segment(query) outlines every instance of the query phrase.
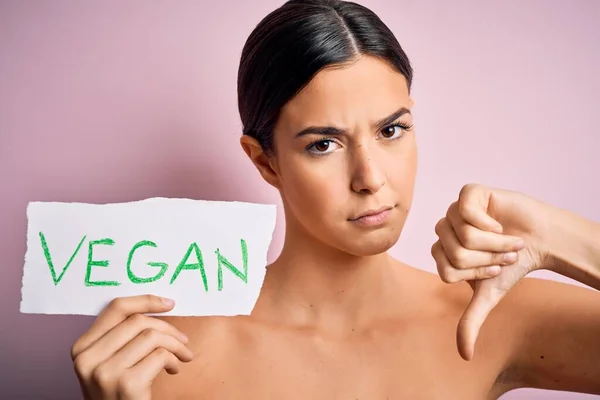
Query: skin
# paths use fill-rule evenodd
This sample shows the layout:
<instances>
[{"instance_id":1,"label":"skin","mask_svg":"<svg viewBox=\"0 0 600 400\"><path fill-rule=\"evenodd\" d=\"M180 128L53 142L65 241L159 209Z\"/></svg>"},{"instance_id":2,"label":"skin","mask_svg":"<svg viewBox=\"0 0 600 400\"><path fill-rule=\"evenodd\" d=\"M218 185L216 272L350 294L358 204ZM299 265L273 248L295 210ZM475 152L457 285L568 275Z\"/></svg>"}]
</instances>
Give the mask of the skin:
<instances>
[{"instance_id":1,"label":"skin","mask_svg":"<svg viewBox=\"0 0 600 400\"><path fill-rule=\"evenodd\" d=\"M321 71L304 90L282 109L275 131L275 153L268 157L253 138L243 137L240 144L264 179L281 193L286 215L286 236L281 256L269 267L258 302L250 316L188 318L178 317L150 318L142 313L167 311L173 307L152 296L119 299L112 303L72 348L72 358L87 399L255 399L385 399L408 398L441 399L495 399L508 390L524 386L600 393L600 296L594 291L569 285L521 277L540 266L550 252L541 244L550 242L533 222L521 228L510 201L517 194L506 194L503 202L491 202L486 188L470 186L435 228L440 240L431 248L440 276L398 262L385 253L398 240L411 206L417 165L417 149L410 111L382 127L376 123L400 109L411 110L413 105L404 77L380 60L364 56L350 65ZM392 207L384 225L366 228L351 220L361 213L386 206ZM342 132L335 136L296 135L312 126L334 126ZM519 210L526 215L544 215L545 208L533 200ZM499 262L505 253L514 253L518 259L509 264ZM592 263L581 262L577 270L590 272ZM490 273L489 265L502 264L501 272ZM494 218L489 217L490 203L496 206ZM509 288L499 299L493 295Z\"/></svg>"}]
</instances>

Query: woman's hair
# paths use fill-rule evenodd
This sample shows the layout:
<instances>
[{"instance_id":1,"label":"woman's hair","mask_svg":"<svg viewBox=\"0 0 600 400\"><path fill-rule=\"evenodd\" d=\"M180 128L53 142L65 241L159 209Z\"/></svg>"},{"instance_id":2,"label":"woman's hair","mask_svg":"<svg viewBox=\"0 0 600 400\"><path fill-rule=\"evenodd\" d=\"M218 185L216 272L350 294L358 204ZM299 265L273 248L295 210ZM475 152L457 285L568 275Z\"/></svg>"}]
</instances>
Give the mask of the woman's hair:
<instances>
[{"instance_id":1,"label":"woman's hair","mask_svg":"<svg viewBox=\"0 0 600 400\"><path fill-rule=\"evenodd\" d=\"M256 138L265 152L273 152L273 131L281 108L297 94L321 69L344 66L358 60L359 56L373 56L386 61L406 78L410 90L412 78L412 68L408 58L392 32L375 13L363 6L349 1L333 0L290 0L266 16L251 33L243 48L238 73L238 106L243 127L243 134Z\"/></svg>"}]
</instances>

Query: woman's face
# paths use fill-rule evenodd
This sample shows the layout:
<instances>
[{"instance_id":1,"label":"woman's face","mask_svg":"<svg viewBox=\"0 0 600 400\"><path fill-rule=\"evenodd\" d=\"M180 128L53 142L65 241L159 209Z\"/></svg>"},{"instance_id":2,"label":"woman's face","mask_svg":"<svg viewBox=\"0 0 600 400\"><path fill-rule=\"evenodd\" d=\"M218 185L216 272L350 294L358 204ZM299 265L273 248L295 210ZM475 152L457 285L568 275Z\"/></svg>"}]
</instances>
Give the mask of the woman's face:
<instances>
[{"instance_id":1,"label":"woman's face","mask_svg":"<svg viewBox=\"0 0 600 400\"><path fill-rule=\"evenodd\" d=\"M354 255L374 255L388 250L398 240L412 202L417 163L417 152L411 112L412 103L405 78L382 61L371 57L364 57L352 65L320 71L308 85L282 109L275 130L274 155L268 160L272 176L265 178L280 190L285 210L288 235L305 237ZM369 213L379 213L365 218L358 217Z\"/></svg>"}]
</instances>

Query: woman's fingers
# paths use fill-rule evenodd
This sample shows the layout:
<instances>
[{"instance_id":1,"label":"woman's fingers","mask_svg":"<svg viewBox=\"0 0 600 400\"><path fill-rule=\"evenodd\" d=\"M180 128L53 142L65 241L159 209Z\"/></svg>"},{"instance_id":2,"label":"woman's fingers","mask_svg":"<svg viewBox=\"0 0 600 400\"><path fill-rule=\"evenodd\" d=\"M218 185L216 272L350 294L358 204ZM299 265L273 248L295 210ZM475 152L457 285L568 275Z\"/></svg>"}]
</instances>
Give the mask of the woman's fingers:
<instances>
[{"instance_id":1,"label":"woman's fingers","mask_svg":"<svg viewBox=\"0 0 600 400\"><path fill-rule=\"evenodd\" d=\"M175 374L179 373L180 369L179 361L175 355L163 347L158 347L142 357L136 365L131 368L125 369L116 369L110 361L100 365L93 371L92 380L105 396L102 397L125 399L150 399L150 390L153 382L157 375L164 369L171 374Z\"/></svg>"},{"instance_id":2,"label":"woman's fingers","mask_svg":"<svg viewBox=\"0 0 600 400\"><path fill-rule=\"evenodd\" d=\"M107 363L115 370L121 370L130 368L139 362L145 357L157 349L161 348L166 350L182 362L190 362L193 358L193 353L180 341L171 335L152 329L147 329L143 331L115 354Z\"/></svg>"},{"instance_id":3,"label":"woman's fingers","mask_svg":"<svg viewBox=\"0 0 600 400\"><path fill-rule=\"evenodd\" d=\"M446 283L453 283L491 278L498 275L501 271L501 267L497 265L472 268L468 269L456 269L447 257L441 242L438 241L432 246L431 253L435 261L439 276Z\"/></svg>"},{"instance_id":4,"label":"woman's fingers","mask_svg":"<svg viewBox=\"0 0 600 400\"><path fill-rule=\"evenodd\" d=\"M130 377L136 380L146 382L151 385L151 384L154 379L163 369L170 374L176 374L180 372L180 364L177 358L171 353L161 348L157 348L140 361L130 369Z\"/></svg>"},{"instance_id":5,"label":"woman's fingers","mask_svg":"<svg viewBox=\"0 0 600 400\"><path fill-rule=\"evenodd\" d=\"M521 250L524 246L524 241L518 237L494 232L489 230L481 229L463 218L461 214L456 211L449 209L445 219L452 229L462 245L468 249L502 253Z\"/></svg>"},{"instance_id":6,"label":"woman's fingers","mask_svg":"<svg viewBox=\"0 0 600 400\"><path fill-rule=\"evenodd\" d=\"M102 311L88 331L77 340L72 347L71 354L73 360L100 338L113 328L133 314L154 313L159 313L171 310L175 303L171 300L152 295L140 295L142 296L125 297L117 298L110 302L108 306Z\"/></svg>"},{"instance_id":7,"label":"woman's fingers","mask_svg":"<svg viewBox=\"0 0 600 400\"><path fill-rule=\"evenodd\" d=\"M167 322L140 314L135 314L130 316L99 339L86 349L85 353L76 358L81 369L81 375L85 376L90 373L94 366L99 365L115 355L118 351L143 332L153 331L168 335L179 342L184 346L188 341L187 337L173 326Z\"/></svg>"},{"instance_id":8,"label":"woman's fingers","mask_svg":"<svg viewBox=\"0 0 600 400\"><path fill-rule=\"evenodd\" d=\"M520 249L522 240L516 237L498 234L491 232L482 231L466 223L456 223L451 225L452 221L447 218L443 218L436 226L435 230L444 249L447 257L454 267L460 269L466 269L478 267L498 265L509 265L513 263L517 260L517 255L516 251Z\"/></svg>"},{"instance_id":9,"label":"woman's fingers","mask_svg":"<svg viewBox=\"0 0 600 400\"><path fill-rule=\"evenodd\" d=\"M73 345L72 352L75 369L84 393L91 398L112 398L142 400L150 400L152 383L161 370L165 369L170 373L179 373L180 362L190 362L193 358L193 354L187 347L188 338L172 325L156 318L143 315L145 313L158 313L172 309L173 303L151 295L115 299L101 314L90 329Z\"/></svg>"}]
</instances>

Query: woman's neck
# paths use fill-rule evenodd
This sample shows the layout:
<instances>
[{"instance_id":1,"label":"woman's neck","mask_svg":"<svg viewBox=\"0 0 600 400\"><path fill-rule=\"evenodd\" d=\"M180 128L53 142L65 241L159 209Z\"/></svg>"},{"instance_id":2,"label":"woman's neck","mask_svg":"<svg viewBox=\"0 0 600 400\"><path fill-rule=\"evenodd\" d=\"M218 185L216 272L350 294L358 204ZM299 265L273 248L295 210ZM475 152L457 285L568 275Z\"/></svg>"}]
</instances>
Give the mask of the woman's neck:
<instances>
[{"instance_id":1,"label":"woman's neck","mask_svg":"<svg viewBox=\"0 0 600 400\"><path fill-rule=\"evenodd\" d=\"M363 327L373 321L374 316L381 316L389 302L398 296L397 262L386 253L369 256L354 256L331 247L311 237L297 235L291 236L288 231L281 254L275 262L268 266L263 288L253 314L262 319L273 320L281 324L323 331L329 334L338 335Z\"/></svg>"}]
</instances>

